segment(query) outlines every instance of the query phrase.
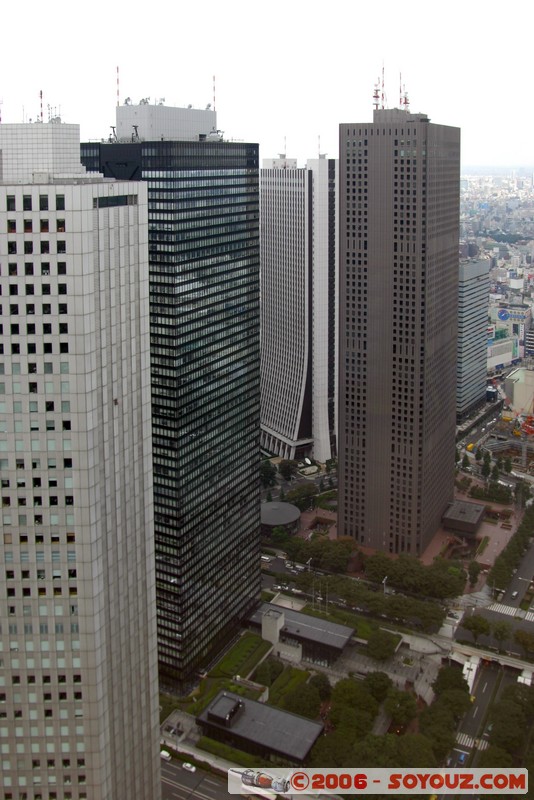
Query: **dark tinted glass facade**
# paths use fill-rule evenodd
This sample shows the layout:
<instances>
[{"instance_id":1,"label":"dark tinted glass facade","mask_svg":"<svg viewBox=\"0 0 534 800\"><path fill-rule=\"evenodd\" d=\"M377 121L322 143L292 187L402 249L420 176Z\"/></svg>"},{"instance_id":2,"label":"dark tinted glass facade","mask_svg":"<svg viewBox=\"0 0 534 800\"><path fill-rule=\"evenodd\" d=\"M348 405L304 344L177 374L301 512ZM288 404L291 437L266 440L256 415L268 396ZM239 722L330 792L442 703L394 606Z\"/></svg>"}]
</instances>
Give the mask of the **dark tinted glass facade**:
<instances>
[{"instance_id":1,"label":"dark tinted glass facade","mask_svg":"<svg viewBox=\"0 0 534 800\"><path fill-rule=\"evenodd\" d=\"M159 660L162 677L173 683L186 681L227 639L260 598L258 451L259 447L259 236L258 145L218 142L160 141L82 145L82 162L89 170L102 172L107 177L139 178L148 182L153 439Z\"/></svg>"}]
</instances>

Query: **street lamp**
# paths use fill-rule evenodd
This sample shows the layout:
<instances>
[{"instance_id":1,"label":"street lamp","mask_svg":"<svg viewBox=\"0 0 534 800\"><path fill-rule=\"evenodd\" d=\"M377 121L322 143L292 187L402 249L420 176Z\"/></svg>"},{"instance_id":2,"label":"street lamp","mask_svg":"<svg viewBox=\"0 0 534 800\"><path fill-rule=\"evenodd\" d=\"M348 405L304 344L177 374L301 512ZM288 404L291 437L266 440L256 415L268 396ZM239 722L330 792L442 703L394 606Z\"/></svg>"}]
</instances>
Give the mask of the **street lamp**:
<instances>
[{"instance_id":1,"label":"street lamp","mask_svg":"<svg viewBox=\"0 0 534 800\"><path fill-rule=\"evenodd\" d=\"M384 589L384 596L386 593L386 584L388 577L389 576L385 576L382 582Z\"/></svg>"}]
</instances>

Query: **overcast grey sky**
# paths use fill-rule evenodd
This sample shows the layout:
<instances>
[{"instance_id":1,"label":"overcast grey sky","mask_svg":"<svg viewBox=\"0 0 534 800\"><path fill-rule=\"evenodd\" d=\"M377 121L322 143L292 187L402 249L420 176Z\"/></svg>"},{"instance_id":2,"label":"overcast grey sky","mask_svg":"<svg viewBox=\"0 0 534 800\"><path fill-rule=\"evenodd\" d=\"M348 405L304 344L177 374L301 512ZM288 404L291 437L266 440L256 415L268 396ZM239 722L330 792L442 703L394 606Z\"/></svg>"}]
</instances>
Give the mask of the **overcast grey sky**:
<instances>
[{"instance_id":1,"label":"overcast grey sky","mask_svg":"<svg viewBox=\"0 0 534 800\"><path fill-rule=\"evenodd\" d=\"M433 122L462 127L462 160L464 165L534 165L533 61L531 51L534 4L528 0L514 0L500 4L479 0L448 0L447 4L416 0L406 3L331 0L324 4L296 1L190 0L175 3L91 0L85 3L30 0L3 5L0 56L0 93L2 122L28 121L40 117L39 91L43 91L44 119L48 118L48 106L61 113L63 121L80 123L82 140L106 138L114 122L117 97L116 70L119 66L120 99L165 98L166 104L204 106L213 101L213 78L215 74L218 124L228 138L259 142L262 159L284 151L301 162L321 151L337 158L339 123L372 121L373 89L384 68L387 107L399 106L399 72L410 98L410 109L427 113Z\"/></svg>"}]
</instances>

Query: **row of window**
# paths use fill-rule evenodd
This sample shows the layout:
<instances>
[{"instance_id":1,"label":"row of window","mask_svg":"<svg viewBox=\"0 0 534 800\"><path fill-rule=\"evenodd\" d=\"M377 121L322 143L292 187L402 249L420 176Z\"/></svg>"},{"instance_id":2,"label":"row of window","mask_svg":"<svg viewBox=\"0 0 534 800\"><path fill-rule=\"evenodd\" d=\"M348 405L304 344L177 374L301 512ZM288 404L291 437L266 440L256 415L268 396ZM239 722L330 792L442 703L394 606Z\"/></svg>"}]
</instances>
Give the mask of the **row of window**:
<instances>
[{"instance_id":1,"label":"row of window","mask_svg":"<svg viewBox=\"0 0 534 800\"><path fill-rule=\"evenodd\" d=\"M9 296L15 296L19 295L19 289L23 288L17 284L9 284ZM44 283L40 286L42 295L50 295L53 291L50 283ZM35 286L32 282L25 285L25 295L35 295ZM67 284L63 283L59 283L57 286L57 293L61 295L67 295ZM0 284L0 294L2 294L2 287Z\"/></svg>"},{"instance_id":2,"label":"row of window","mask_svg":"<svg viewBox=\"0 0 534 800\"><path fill-rule=\"evenodd\" d=\"M40 254L49 254L53 251L50 248L50 242L47 240L40 242ZM33 241L25 241L23 251L24 254L34 254L34 245ZM56 244L56 251L58 254L62 254L66 253L66 241L62 240L58 240ZM13 255L17 254L18 250L16 241L8 241L8 254Z\"/></svg>"},{"instance_id":3,"label":"row of window","mask_svg":"<svg viewBox=\"0 0 534 800\"><path fill-rule=\"evenodd\" d=\"M48 195L39 195L39 201L38 203L40 211L47 211L51 210L50 205L50 199ZM22 210L25 211L33 211L33 199L31 195L23 195ZM16 211L16 195L7 195L6 200L6 211ZM55 195L55 207L56 211L60 211L65 210L65 195Z\"/></svg>"},{"instance_id":4,"label":"row of window","mask_svg":"<svg viewBox=\"0 0 534 800\"><path fill-rule=\"evenodd\" d=\"M40 233L50 233L50 221L47 219L40 219L39 230ZM17 233L17 219L7 219L7 233ZM33 219L23 219L23 233L33 233ZM56 232L60 232L62 233L66 231L65 219L56 219Z\"/></svg>"},{"instance_id":5,"label":"row of window","mask_svg":"<svg viewBox=\"0 0 534 800\"><path fill-rule=\"evenodd\" d=\"M46 262L42 261L40 266L41 266L40 274L43 276L48 276L52 275L51 266L50 262ZM8 263L8 276L16 276L20 273L18 270L19 266L16 262ZM29 276L34 276L34 266L33 262L24 262L24 275ZM57 263L57 275L66 275L67 271L67 263L59 260ZM2 267L0 264L0 274L2 274Z\"/></svg>"}]
</instances>

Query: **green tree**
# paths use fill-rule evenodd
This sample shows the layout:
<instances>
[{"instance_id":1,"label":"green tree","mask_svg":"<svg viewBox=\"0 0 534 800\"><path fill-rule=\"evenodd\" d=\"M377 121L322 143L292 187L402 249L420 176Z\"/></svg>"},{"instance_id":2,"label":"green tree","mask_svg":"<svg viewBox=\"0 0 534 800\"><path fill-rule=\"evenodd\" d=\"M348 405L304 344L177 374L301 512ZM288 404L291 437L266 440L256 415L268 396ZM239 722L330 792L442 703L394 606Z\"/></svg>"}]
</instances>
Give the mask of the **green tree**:
<instances>
[{"instance_id":1,"label":"green tree","mask_svg":"<svg viewBox=\"0 0 534 800\"><path fill-rule=\"evenodd\" d=\"M293 690L287 693L283 702L283 706L285 710L311 719L318 718L321 702L318 689L308 684L301 684Z\"/></svg>"},{"instance_id":2,"label":"green tree","mask_svg":"<svg viewBox=\"0 0 534 800\"><path fill-rule=\"evenodd\" d=\"M500 474L497 464L495 464L491 472L491 477L493 481L498 481Z\"/></svg>"},{"instance_id":3,"label":"green tree","mask_svg":"<svg viewBox=\"0 0 534 800\"><path fill-rule=\"evenodd\" d=\"M368 734L355 744L353 749L356 764L362 768L387 767L397 767L398 760L396 736L392 735L379 736L371 734Z\"/></svg>"},{"instance_id":4,"label":"green tree","mask_svg":"<svg viewBox=\"0 0 534 800\"><path fill-rule=\"evenodd\" d=\"M479 614L474 614L471 616L463 619L461 624L463 628L471 633L476 644L480 635L489 635L491 631L491 627L489 622L486 618Z\"/></svg>"},{"instance_id":5,"label":"green tree","mask_svg":"<svg viewBox=\"0 0 534 800\"><path fill-rule=\"evenodd\" d=\"M471 561L468 566L468 573L470 585L474 587L478 579L480 572L482 568L480 564L475 561Z\"/></svg>"},{"instance_id":6,"label":"green tree","mask_svg":"<svg viewBox=\"0 0 534 800\"><path fill-rule=\"evenodd\" d=\"M398 642L397 637L386 631L380 630L375 630L369 635L367 650L369 656L378 661L384 661L393 656L395 652Z\"/></svg>"},{"instance_id":7,"label":"green tree","mask_svg":"<svg viewBox=\"0 0 534 800\"><path fill-rule=\"evenodd\" d=\"M276 483L276 467L268 460L263 460L260 464L260 480L263 488L268 488L274 486Z\"/></svg>"},{"instance_id":8,"label":"green tree","mask_svg":"<svg viewBox=\"0 0 534 800\"><path fill-rule=\"evenodd\" d=\"M456 721L458 721L469 709L471 705L470 696L462 689L457 688L444 691L439 697L436 702L444 707L453 714Z\"/></svg>"},{"instance_id":9,"label":"green tree","mask_svg":"<svg viewBox=\"0 0 534 800\"><path fill-rule=\"evenodd\" d=\"M398 766L402 768L407 768L412 767L415 763L420 768L431 768L437 766L437 762L433 750L431 741L427 737L419 733L417 734L407 734L400 737L396 737L397 752Z\"/></svg>"},{"instance_id":10,"label":"green tree","mask_svg":"<svg viewBox=\"0 0 534 800\"><path fill-rule=\"evenodd\" d=\"M490 745L487 750L480 752L477 765L482 768L508 768L513 766L513 757L507 752L499 747Z\"/></svg>"},{"instance_id":11,"label":"green tree","mask_svg":"<svg viewBox=\"0 0 534 800\"><path fill-rule=\"evenodd\" d=\"M481 473L484 478L488 478L489 477L491 473L491 469L490 464L485 461L484 462L481 469Z\"/></svg>"},{"instance_id":12,"label":"green tree","mask_svg":"<svg viewBox=\"0 0 534 800\"><path fill-rule=\"evenodd\" d=\"M514 631L514 639L524 650L526 654L530 654L534 653L534 634L533 634L521 629Z\"/></svg>"},{"instance_id":13,"label":"green tree","mask_svg":"<svg viewBox=\"0 0 534 800\"><path fill-rule=\"evenodd\" d=\"M512 470L512 464L511 457L507 456L504 461L504 468L505 472L510 473Z\"/></svg>"},{"instance_id":14,"label":"green tree","mask_svg":"<svg viewBox=\"0 0 534 800\"><path fill-rule=\"evenodd\" d=\"M278 471L286 481L289 481L294 474L296 473L297 469L297 462L293 460L280 460L278 467Z\"/></svg>"},{"instance_id":15,"label":"green tree","mask_svg":"<svg viewBox=\"0 0 534 800\"><path fill-rule=\"evenodd\" d=\"M512 627L506 622L502 620L497 620L492 625L492 632L493 636L499 644L499 650L501 650L503 642L510 638L512 631Z\"/></svg>"},{"instance_id":16,"label":"green tree","mask_svg":"<svg viewBox=\"0 0 534 800\"><path fill-rule=\"evenodd\" d=\"M270 490L268 490L266 496L266 502L272 502L273 499L272 494Z\"/></svg>"},{"instance_id":17,"label":"green tree","mask_svg":"<svg viewBox=\"0 0 534 800\"><path fill-rule=\"evenodd\" d=\"M393 722L397 725L407 725L417 714L417 706L415 698L409 693L398 689L394 687L391 687L384 702L384 709L392 718Z\"/></svg>"},{"instance_id":18,"label":"green tree","mask_svg":"<svg viewBox=\"0 0 534 800\"><path fill-rule=\"evenodd\" d=\"M475 458L477 462L480 462L482 459L483 455L482 451L480 447L478 447L475 454Z\"/></svg>"},{"instance_id":19,"label":"green tree","mask_svg":"<svg viewBox=\"0 0 534 800\"><path fill-rule=\"evenodd\" d=\"M470 463L469 459L466 453L465 453L462 460L462 464L461 465L463 469L466 469L468 466L469 468Z\"/></svg>"},{"instance_id":20,"label":"green tree","mask_svg":"<svg viewBox=\"0 0 534 800\"><path fill-rule=\"evenodd\" d=\"M384 701L392 684L391 678L384 672L376 671L378 672L369 672L366 676L363 682L365 686L374 698L380 703Z\"/></svg>"},{"instance_id":21,"label":"green tree","mask_svg":"<svg viewBox=\"0 0 534 800\"><path fill-rule=\"evenodd\" d=\"M323 702L330 699L332 691L331 685L327 675L322 672L316 672L310 679L308 683L317 689L320 698Z\"/></svg>"},{"instance_id":22,"label":"green tree","mask_svg":"<svg viewBox=\"0 0 534 800\"><path fill-rule=\"evenodd\" d=\"M460 453L458 447L456 447L455 452L455 463L457 464L460 460Z\"/></svg>"},{"instance_id":23,"label":"green tree","mask_svg":"<svg viewBox=\"0 0 534 800\"><path fill-rule=\"evenodd\" d=\"M352 678L346 678L338 681L332 689L331 700L332 706L350 707L350 708L368 711L374 715L378 712L378 704L364 686L362 682Z\"/></svg>"},{"instance_id":24,"label":"green tree","mask_svg":"<svg viewBox=\"0 0 534 800\"><path fill-rule=\"evenodd\" d=\"M309 756L310 766L315 767L344 767L357 766L353 759L352 742L341 732L335 730L327 735L319 737L312 749Z\"/></svg>"},{"instance_id":25,"label":"green tree","mask_svg":"<svg viewBox=\"0 0 534 800\"><path fill-rule=\"evenodd\" d=\"M439 696L448 691L458 689L469 695L469 688L460 668L455 666L443 666L440 669L433 685L434 692Z\"/></svg>"},{"instance_id":26,"label":"green tree","mask_svg":"<svg viewBox=\"0 0 534 800\"><path fill-rule=\"evenodd\" d=\"M286 498L287 502L294 504L302 511L306 511L309 507L313 508L315 503L314 499L318 492L318 489L316 485L312 483L306 483L296 487L287 493Z\"/></svg>"},{"instance_id":27,"label":"green tree","mask_svg":"<svg viewBox=\"0 0 534 800\"><path fill-rule=\"evenodd\" d=\"M272 529L271 536L272 542L280 545L284 545L291 537L287 530L284 526L276 526Z\"/></svg>"}]
</instances>

